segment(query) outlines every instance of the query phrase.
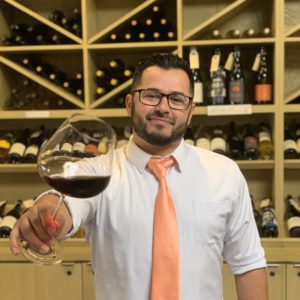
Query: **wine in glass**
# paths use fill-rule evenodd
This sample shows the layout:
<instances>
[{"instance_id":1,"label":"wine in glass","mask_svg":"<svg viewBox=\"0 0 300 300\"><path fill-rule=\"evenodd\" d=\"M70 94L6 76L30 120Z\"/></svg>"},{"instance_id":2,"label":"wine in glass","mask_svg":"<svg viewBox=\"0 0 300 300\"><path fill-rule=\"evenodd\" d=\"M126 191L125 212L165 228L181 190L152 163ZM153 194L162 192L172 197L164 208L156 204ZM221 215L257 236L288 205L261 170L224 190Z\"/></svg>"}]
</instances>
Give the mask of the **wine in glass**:
<instances>
[{"instance_id":1,"label":"wine in glass","mask_svg":"<svg viewBox=\"0 0 300 300\"><path fill-rule=\"evenodd\" d=\"M59 200L49 220L47 218L46 222L55 226L55 218L61 204L65 196L77 198L88 198L96 196L106 188L109 182L112 170L113 152L115 147L116 137L114 130L109 124L97 117L85 114L75 114L66 119L62 125L57 129L48 142L43 145L40 151L37 162L39 174L45 182L54 189L53 193L59 196ZM20 243L23 255L31 261L44 265L51 265L61 263L62 257L58 243L50 247L50 251L46 254L42 254L32 249L27 241L21 240Z\"/></svg>"}]
</instances>

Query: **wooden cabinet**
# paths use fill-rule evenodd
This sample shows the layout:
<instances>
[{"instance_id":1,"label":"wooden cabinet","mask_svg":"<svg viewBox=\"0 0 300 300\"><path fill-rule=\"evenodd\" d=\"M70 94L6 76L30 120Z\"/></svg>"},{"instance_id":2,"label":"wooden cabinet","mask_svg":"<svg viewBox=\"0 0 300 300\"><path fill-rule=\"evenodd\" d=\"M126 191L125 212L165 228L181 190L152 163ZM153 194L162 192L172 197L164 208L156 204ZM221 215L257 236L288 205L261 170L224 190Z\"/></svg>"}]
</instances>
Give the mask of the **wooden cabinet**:
<instances>
[{"instance_id":1,"label":"wooden cabinet","mask_svg":"<svg viewBox=\"0 0 300 300\"><path fill-rule=\"evenodd\" d=\"M287 282L287 299L290 300L294 300L299 299L300 291L300 264L288 264L287 267L286 284Z\"/></svg>"},{"instance_id":2,"label":"wooden cabinet","mask_svg":"<svg viewBox=\"0 0 300 300\"><path fill-rule=\"evenodd\" d=\"M82 268L82 273L83 291L83 300L93 300L95 299L94 284L93 270L92 269L91 263L83 263Z\"/></svg>"},{"instance_id":3,"label":"wooden cabinet","mask_svg":"<svg viewBox=\"0 0 300 300\"><path fill-rule=\"evenodd\" d=\"M69 263L47 268L27 263L0 263L0 280L1 298L8 300L38 300L42 299L47 300L53 299L62 300L67 299L82 300L82 285L81 264Z\"/></svg>"}]
</instances>

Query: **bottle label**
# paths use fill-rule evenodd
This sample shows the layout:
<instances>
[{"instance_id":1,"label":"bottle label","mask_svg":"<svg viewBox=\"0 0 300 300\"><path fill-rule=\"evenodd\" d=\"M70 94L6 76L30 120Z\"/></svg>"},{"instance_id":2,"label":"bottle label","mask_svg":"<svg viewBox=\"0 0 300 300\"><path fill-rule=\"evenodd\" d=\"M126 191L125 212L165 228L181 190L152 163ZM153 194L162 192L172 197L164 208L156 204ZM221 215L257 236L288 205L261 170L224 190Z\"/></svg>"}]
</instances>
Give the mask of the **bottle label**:
<instances>
[{"instance_id":1,"label":"bottle label","mask_svg":"<svg viewBox=\"0 0 300 300\"><path fill-rule=\"evenodd\" d=\"M96 155L97 153L97 149L96 145L92 144L87 144L89 145L86 145L84 152L91 153Z\"/></svg>"},{"instance_id":2,"label":"bottle label","mask_svg":"<svg viewBox=\"0 0 300 300\"><path fill-rule=\"evenodd\" d=\"M72 150L72 145L69 143L64 143L61 148L61 151L71 152Z\"/></svg>"},{"instance_id":3,"label":"bottle label","mask_svg":"<svg viewBox=\"0 0 300 300\"><path fill-rule=\"evenodd\" d=\"M37 156L39 149L40 148L36 145L30 145L30 146L26 148L24 156L29 155Z\"/></svg>"},{"instance_id":4,"label":"bottle label","mask_svg":"<svg viewBox=\"0 0 300 300\"><path fill-rule=\"evenodd\" d=\"M294 217L290 217L287 221L287 225L289 231L290 230L296 227L300 227L300 217L296 216L292 216Z\"/></svg>"},{"instance_id":5,"label":"bottle label","mask_svg":"<svg viewBox=\"0 0 300 300\"><path fill-rule=\"evenodd\" d=\"M257 139L256 138L251 136L247 136L246 138L245 136L244 143L244 148L247 149L257 149L258 147L257 143Z\"/></svg>"},{"instance_id":6,"label":"bottle label","mask_svg":"<svg viewBox=\"0 0 300 300\"><path fill-rule=\"evenodd\" d=\"M265 131L261 131L260 133L259 131L259 142L267 141L271 141L271 137L269 133L270 132Z\"/></svg>"},{"instance_id":7,"label":"bottle label","mask_svg":"<svg viewBox=\"0 0 300 300\"><path fill-rule=\"evenodd\" d=\"M210 72L213 73L211 72L216 72L218 70L220 63L220 55L218 54L216 54L212 56L210 68Z\"/></svg>"},{"instance_id":8,"label":"bottle label","mask_svg":"<svg viewBox=\"0 0 300 300\"><path fill-rule=\"evenodd\" d=\"M197 49L194 47L192 47L189 54L189 58L190 68L193 69L199 69L200 67L199 59L199 55Z\"/></svg>"},{"instance_id":9,"label":"bottle label","mask_svg":"<svg viewBox=\"0 0 300 300\"><path fill-rule=\"evenodd\" d=\"M295 141L290 139L286 140L284 142L284 151L291 149L293 149L297 151L297 145Z\"/></svg>"},{"instance_id":10,"label":"bottle label","mask_svg":"<svg viewBox=\"0 0 300 300\"><path fill-rule=\"evenodd\" d=\"M226 91L225 87L224 82L221 77L215 77L217 78L213 78L212 83L211 93L211 97L226 97Z\"/></svg>"},{"instance_id":11,"label":"bottle label","mask_svg":"<svg viewBox=\"0 0 300 300\"><path fill-rule=\"evenodd\" d=\"M203 83L201 82L195 82L194 85L194 95L193 102L197 104L202 104L203 102Z\"/></svg>"},{"instance_id":12,"label":"bottle label","mask_svg":"<svg viewBox=\"0 0 300 300\"><path fill-rule=\"evenodd\" d=\"M233 70L234 62L234 57L233 52L230 52L230 54L228 56L225 64L224 67L225 70L231 71Z\"/></svg>"},{"instance_id":13,"label":"bottle label","mask_svg":"<svg viewBox=\"0 0 300 300\"><path fill-rule=\"evenodd\" d=\"M255 99L256 101L268 103L272 101L272 85L270 84L256 84L255 87Z\"/></svg>"},{"instance_id":14,"label":"bottle label","mask_svg":"<svg viewBox=\"0 0 300 300\"><path fill-rule=\"evenodd\" d=\"M5 216L2 220L0 226L3 227L7 227L11 229L12 229L17 220L15 217L11 216Z\"/></svg>"},{"instance_id":15,"label":"bottle label","mask_svg":"<svg viewBox=\"0 0 300 300\"><path fill-rule=\"evenodd\" d=\"M242 104L244 101L244 81L242 80L235 80L229 82L229 100L231 104Z\"/></svg>"},{"instance_id":16,"label":"bottle label","mask_svg":"<svg viewBox=\"0 0 300 300\"><path fill-rule=\"evenodd\" d=\"M205 150L210 150L210 140L206 138L198 138L196 142L196 146L202 148L207 149Z\"/></svg>"},{"instance_id":17,"label":"bottle label","mask_svg":"<svg viewBox=\"0 0 300 300\"><path fill-rule=\"evenodd\" d=\"M5 149L9 149L10 147L10 143L8 141L4 140L0 140L0 148Z\"/></svg>"},{"instance_id":18,"label":"bottle label","mask_svg":"<svg viewBox=\"0 0 300 300\"><path fill-rule=\"evenodd\" d=\"M11 147L9 151L9 154L14 153L18 154L22 157L24 154L26 146L24 144L20 143L14 143Z\"/></svg>"},{"instance_id":19,"label":"bottle label","mask_svg":"<svg viewBox=\"0 0 300 300\"><path fill-rule=\"evenodd\" d=\"M36 131L31 134L31 138L35 138L39 137L42 132L41 130L38 130Z\"/></svg>"},{"instance_id":20,"label":"bottle label","mask_svg":"<svg viewBox=\"0 0 300 300\"><path fill-rule=\"evenodd\" d=\"M261 55L262 54L258 53L257 54L254 61L252 68L253 71L258 72L261 64Z\"/></svg>"},{"instance_id":21,"label":"bottle label","mask_svg":"<svg viewBox=\"0 0 300 300\"><path fill-rule=\"evenodd\" d=\"M193 139L184 139L184 142L187 144L191 145L195 145L195 143Z\"/></svg>"},{"instance_id":22,"label":"bottle label","mask_svg":"<svg viewBox=\"0 0 300 300\"><path fill-rule=\"evenodd\" d=\"M73 146L72 150L74 153L74 151L78 152L82 152L83 153L85 148L85 144L81 142L76 142Z\"/></svg>"},{"instance_id":23,"label":"bottle label","mask_svg":"<svg viewBox=\"0 0 300 300\"><path fill-rule=\"evenodd\" d=\"M211 140L211 151L220 150L224 151L225 153L226 151L226 142L223 138L219 137L216 137Z\"/></svg>"},{"instance_id":24,"label":"bottle label","mask_svg":"<svg viewBox=\"0 0 300 300\"><path fill-rule=\"evenodd\" d=\"M262 227L268 224L272 224L277 225L277 222L275 216L275 212L273 208L268 208L263 212L262 217Z\"/></svg>"}]
</instances>

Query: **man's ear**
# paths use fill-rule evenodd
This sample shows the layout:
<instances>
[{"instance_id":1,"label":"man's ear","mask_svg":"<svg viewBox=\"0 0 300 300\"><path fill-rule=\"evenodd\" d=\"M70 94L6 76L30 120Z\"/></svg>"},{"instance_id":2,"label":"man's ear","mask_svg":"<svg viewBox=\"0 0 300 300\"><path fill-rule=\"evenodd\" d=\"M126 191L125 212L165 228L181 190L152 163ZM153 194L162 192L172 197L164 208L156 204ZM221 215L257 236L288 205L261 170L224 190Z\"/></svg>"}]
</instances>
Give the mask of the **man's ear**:
<instances>
[{"instance_id":1,"label":"man's ear","mask_svg":"<svg viewBox=\"0 0 300 300\"><path fill-rule=\"evenodd\" d=\"M128 116L131 116L132 107L132 103L133 99L131 98L133 98L131 94L127 94L125 99L125 103Z\"/></svg>"}]
</instances>

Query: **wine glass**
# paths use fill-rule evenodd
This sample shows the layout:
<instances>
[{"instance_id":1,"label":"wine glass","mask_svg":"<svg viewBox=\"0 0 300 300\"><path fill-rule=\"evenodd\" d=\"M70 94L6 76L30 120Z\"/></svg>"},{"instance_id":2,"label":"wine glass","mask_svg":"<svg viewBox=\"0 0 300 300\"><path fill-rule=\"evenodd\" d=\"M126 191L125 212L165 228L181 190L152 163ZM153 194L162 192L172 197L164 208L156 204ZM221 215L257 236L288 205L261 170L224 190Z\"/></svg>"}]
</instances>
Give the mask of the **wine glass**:
<instances>
[{"instance_id":1,"label":"wine glass","mask_svg":"<svg viewBox=\"0 0 300 300\"><path fill-rule=\"evenodd\" d=\"M47 142L42 146L37 161L38 171L43 180L55 190L53 193L59 195L59 200L49 220L47 218L46 222L55 226L55 218L60 206L65 196L69 196L77 198L87 198L96 196L106 188L109 182L112 170L113 152L115 147L116 137L114 130L109 124L97 117L85 114L75 114L66 119ZM26 258L35 263L45 265L50 265L59 264L62 260L61 247L57 242L52 245L49 252L45 254L41 254L31 248L29 244L25 240L20 240L21 251Z\"/></svg>"}]
</instances>

